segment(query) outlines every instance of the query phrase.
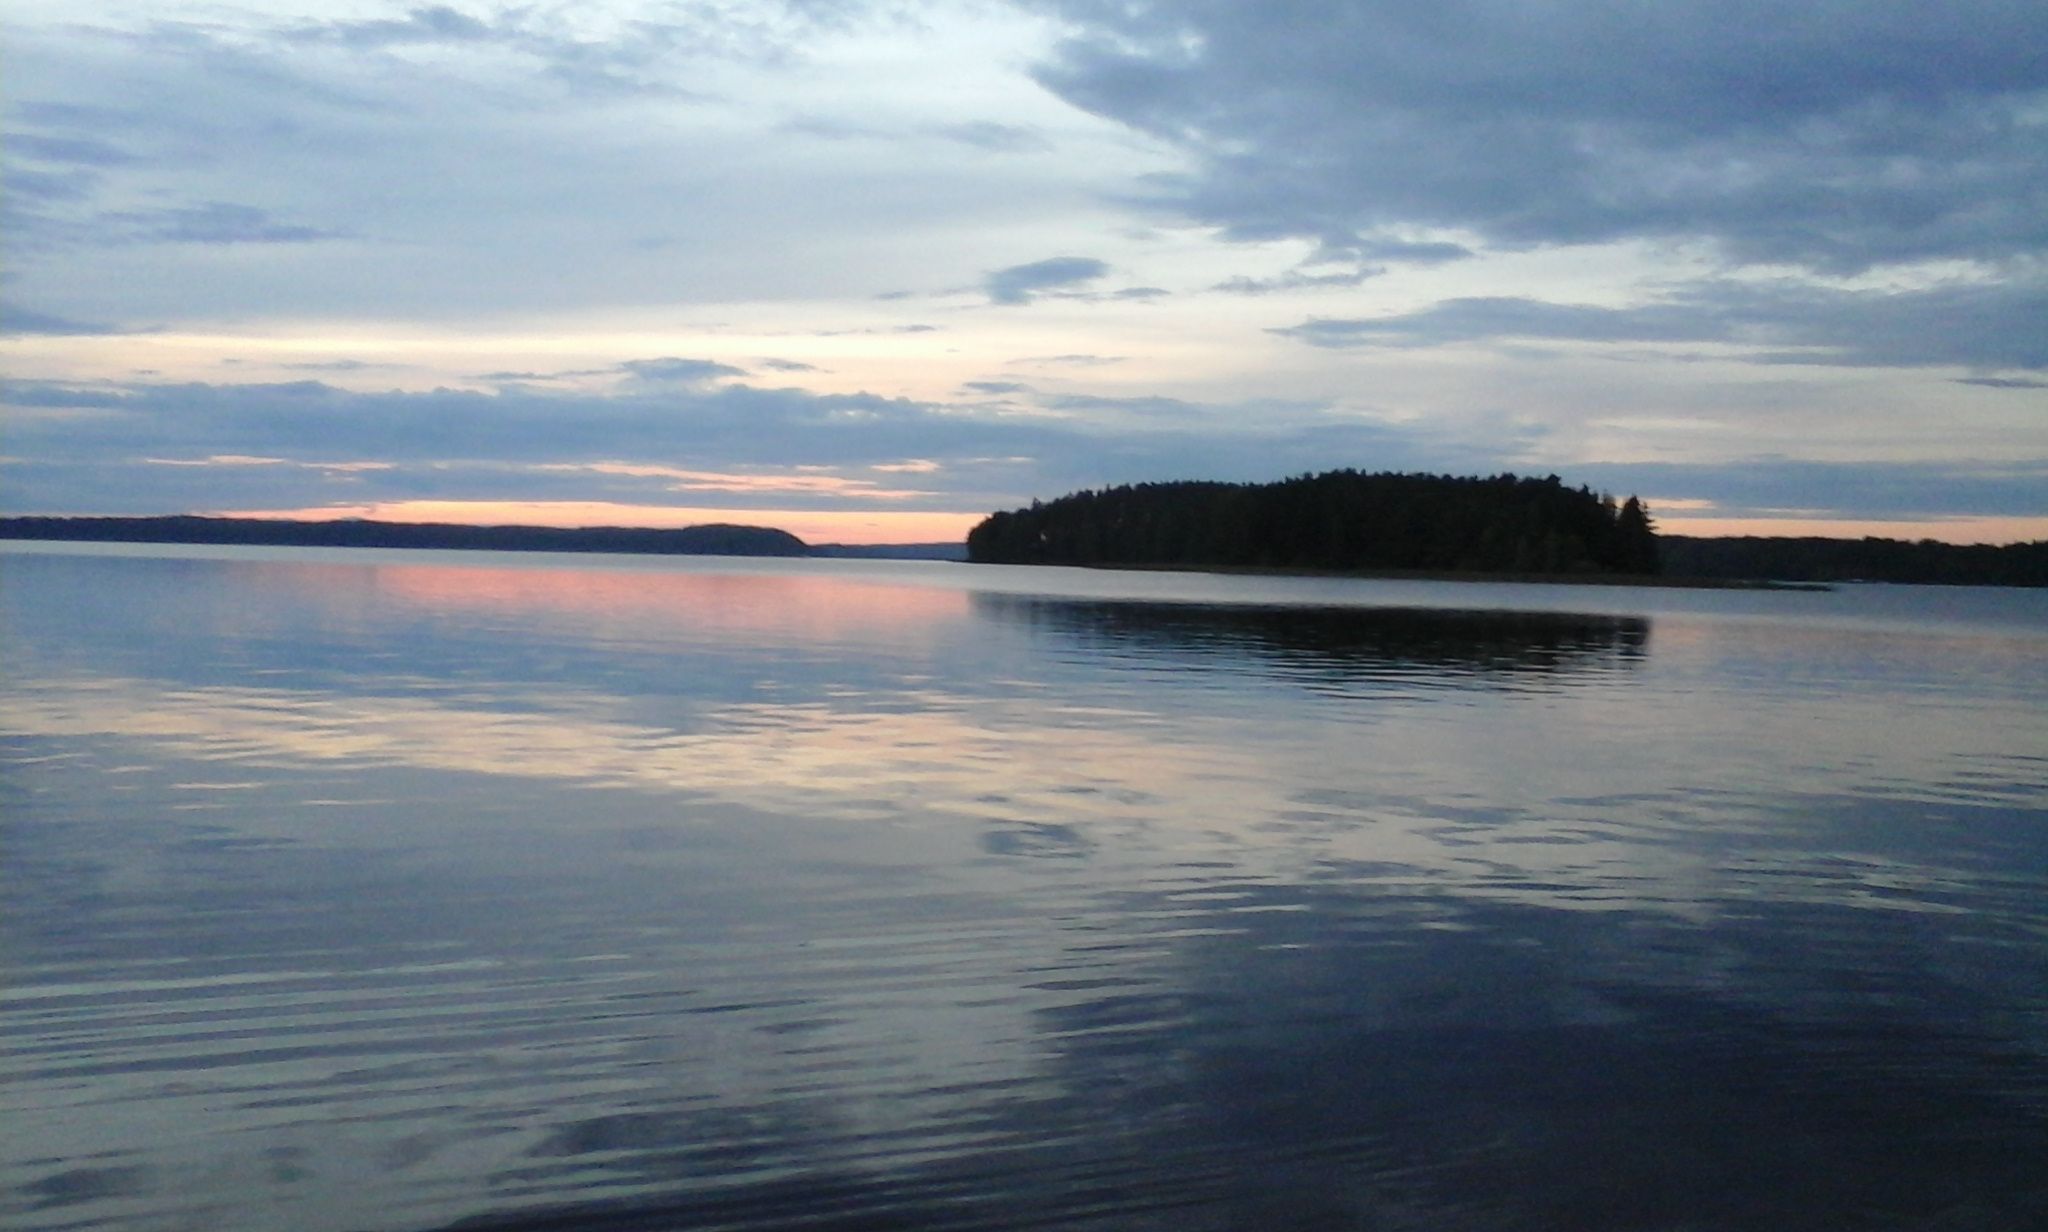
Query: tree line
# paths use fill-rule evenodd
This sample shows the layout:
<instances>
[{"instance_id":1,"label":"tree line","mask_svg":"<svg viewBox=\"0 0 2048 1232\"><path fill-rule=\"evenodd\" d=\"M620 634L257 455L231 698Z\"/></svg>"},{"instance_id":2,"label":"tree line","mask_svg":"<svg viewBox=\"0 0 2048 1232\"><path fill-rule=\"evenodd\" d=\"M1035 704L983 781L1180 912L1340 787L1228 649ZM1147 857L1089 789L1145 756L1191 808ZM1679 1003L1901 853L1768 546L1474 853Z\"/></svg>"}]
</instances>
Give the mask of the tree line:
<instances>
[{"instance_id":1,"label":"tree line","mask_svg":"<svg viewBox=\"0 0 2048 1232\"><path fill-rule=\"evenodd\" d=\"M1687 577L1818 582L1869 581L1949 585L2048 586L2048 541L1993 545L1959 545L1930 540L1910 541L1884 538L1752 537L1706 538L1666 536L1660 542L1670 572Z\"/></svg>"},{"instance_id":2,"label":"tree line","mask_svg":"<svg viewBox=\"0 0 2048 1232\"><path fill-rule=\"evenodd\" d=\"M0 517L0 539L12 539L469 550L795 556L808 554L804 541L780 529L718 524L671 529L619 527L573 528L384 522L350 519L323 522L177 515L149 517Z\"/></svg>"},{"instance_id":3,"label":"tree line","mask_svg":"<svg viewBox=\"0 0 2048 1232\"><path fill-rule=\"evenodd\" d=\"M1083 491L988 517L968 534L968 559L988 563L1223 566L1345 570L1654 574L1661 570L1655 525L1637 497L1618 504L1612 496L1566 486L1556 475L1471 477L1400 473L1368 473L1345 469L1257 484L1192 481L1141 484Z\"/></svg>"}]
</instances>

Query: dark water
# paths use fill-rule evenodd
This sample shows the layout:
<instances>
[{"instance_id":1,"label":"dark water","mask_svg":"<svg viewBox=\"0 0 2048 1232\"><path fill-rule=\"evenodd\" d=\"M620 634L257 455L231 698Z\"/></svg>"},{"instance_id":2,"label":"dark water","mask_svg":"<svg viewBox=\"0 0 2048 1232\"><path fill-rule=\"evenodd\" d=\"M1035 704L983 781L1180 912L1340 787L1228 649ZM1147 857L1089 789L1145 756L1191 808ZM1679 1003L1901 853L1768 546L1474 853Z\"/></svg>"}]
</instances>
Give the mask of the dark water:
<instances>
[{"instance_id":1,"label":"dark water","mask_svg":"<svg viewBox=\"0 0 2048 1232\"><path fill-rule=\"evenodd\" d=\"M5 693L0 703L0 1223L11 1228L1998 1229L2048 1227L2048 594L1861 587L1822 596L1236 579L848 562L756 564L302 552L81 554L16 547L0 554Z\"/></svg>"}]
</instances>

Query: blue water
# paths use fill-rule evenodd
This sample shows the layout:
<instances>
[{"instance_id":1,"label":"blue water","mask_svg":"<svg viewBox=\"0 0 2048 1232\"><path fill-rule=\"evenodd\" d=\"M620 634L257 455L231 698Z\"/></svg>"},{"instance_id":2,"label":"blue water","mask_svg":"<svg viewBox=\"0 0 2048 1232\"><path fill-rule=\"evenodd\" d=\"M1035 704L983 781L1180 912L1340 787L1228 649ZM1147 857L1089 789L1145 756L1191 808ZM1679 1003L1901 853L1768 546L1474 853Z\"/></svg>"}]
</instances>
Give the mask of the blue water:
<instances>
[{"instance_id":1,"label":"blue water","mask_svg":"<svg viewBox=\"0 0 2048 1232\"><path fill-rule=\"evenodd\" d=\"M2048 1225L2048 593L1880 586L1797 594L1253 578L865 562L13 545L0 551L0 1225L39 1229L821 1228L1968 1229Z\"/></svg>"}]
</instances>

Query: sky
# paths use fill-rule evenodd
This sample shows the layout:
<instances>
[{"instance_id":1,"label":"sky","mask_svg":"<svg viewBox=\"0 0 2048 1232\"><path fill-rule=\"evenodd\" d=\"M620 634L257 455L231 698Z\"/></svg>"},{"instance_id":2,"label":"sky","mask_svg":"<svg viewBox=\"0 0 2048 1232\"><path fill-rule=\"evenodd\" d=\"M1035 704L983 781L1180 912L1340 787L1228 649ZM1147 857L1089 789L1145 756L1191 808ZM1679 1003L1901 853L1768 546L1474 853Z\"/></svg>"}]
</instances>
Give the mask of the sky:
<instances>
[{"instance_id":1,"label":"sky","mask_svg":"<svg viewBox=\"0 0 2048 1232\"><path fill-rule=\"evenodd\" d=\"M1645 501L1666 533L1885 535L1988 543L2048 538L2048 34L2039 0L1661 0L1177 0L450 3L19 0L0 15L0 513L216 513L538 524L776 524L814 542L954 541L986 513L1094 486L1180 479L1271 480L1325 468L1544 475Z\"/></svg>"}]
</instances>

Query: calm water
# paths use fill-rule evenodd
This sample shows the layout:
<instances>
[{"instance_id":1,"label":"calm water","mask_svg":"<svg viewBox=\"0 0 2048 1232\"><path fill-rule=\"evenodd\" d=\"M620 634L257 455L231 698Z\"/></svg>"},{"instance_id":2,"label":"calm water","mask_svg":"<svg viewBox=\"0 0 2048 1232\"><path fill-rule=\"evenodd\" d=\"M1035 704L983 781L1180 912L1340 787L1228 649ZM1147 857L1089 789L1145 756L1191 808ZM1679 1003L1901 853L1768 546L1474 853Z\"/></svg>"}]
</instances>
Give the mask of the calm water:
<instances>
[{"instance_id":1,"label":"calm water","mask_svg":"<svg viewBox=\"0 0 2048 1232\"><path fill-rule=\"evenodd\" d=\"M0 1223L11 1228L275 1229L596 1228L1564 1229L2026 1228L2048 1221L2048 594L1882 587L1803 595L1256 579L851 562L712 562L359 552L12 547L0 552L0 1032Z\"/></svg>"}]
</instances>

